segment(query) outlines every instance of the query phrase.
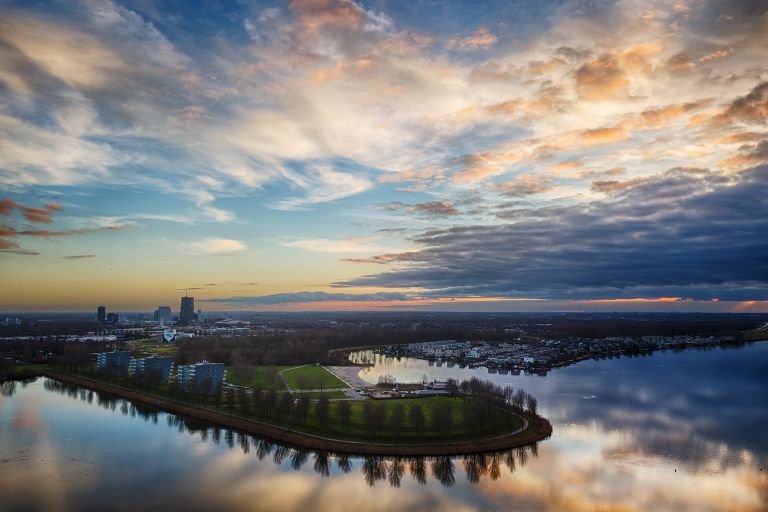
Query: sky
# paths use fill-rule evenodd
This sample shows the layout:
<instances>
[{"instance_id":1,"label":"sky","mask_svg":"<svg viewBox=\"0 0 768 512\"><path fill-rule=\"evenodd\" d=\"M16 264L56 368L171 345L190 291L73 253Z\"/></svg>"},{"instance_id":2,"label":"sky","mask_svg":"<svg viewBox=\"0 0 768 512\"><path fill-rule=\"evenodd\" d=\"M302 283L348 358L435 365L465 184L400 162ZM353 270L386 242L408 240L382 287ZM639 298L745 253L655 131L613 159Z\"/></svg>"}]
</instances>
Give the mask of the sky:
<instances>
[{"instance_id":1,"label":"sky","mask_svg":"<svg viewBox=\"0 0 768 512\"><path fill-rule=\"evenodd\" d=\"M0 1L0 311L83 311L104 303L110 310L141 311L168 304L177 312L179 297L187 292L203 310L692 311L768 311L768 4L763 1L409 1L296 0L288 2L70 1Z\"/></svg>"}]
</instances>

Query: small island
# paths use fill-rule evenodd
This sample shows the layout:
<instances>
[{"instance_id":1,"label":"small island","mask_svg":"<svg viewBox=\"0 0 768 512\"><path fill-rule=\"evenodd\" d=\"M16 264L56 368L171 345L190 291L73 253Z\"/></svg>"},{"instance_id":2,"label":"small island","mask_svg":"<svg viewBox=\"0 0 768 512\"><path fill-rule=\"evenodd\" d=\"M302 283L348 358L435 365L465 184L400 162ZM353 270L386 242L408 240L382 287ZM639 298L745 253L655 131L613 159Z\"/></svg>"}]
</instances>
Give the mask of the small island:
<instances>
[{"instance_id":1,"label":"small island","mask_svg":"<svg viewBox=\"0 0 768 512\"><path fill-rule=\"evenodd\" d=\"M292 445L347 454L417 456L472 454L530 445L551 436L551 424L539 415L537 400L524 390L498 386L475 378L461 382L451 379L445 382L396 383L385 377L377 386L355 387L348 380L349 371L338 375L326 367L315 363L292 366L261 366L225 368L223 364L205 361L194 364L173 366L169 356L134 357L129 351L115 351L90 354L69 350L67 354L46 364L17 366L8 378L22 379L43 376L68 384L91 389L137 403Z\"/></svg>"}]
</instances>

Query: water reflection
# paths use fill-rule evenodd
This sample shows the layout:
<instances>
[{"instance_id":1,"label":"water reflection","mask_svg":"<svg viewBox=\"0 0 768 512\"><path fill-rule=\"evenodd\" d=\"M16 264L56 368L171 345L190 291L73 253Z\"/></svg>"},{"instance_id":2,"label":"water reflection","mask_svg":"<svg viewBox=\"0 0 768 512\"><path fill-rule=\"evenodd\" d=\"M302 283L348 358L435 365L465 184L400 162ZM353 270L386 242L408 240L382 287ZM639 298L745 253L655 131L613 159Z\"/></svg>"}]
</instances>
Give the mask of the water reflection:
<instances>
[{"instance_id":1,"label":"water reflection","mask_svg":"<svg viewBox=\"0 0 768 512\"><path fill-rule=\"evenodd\" d=\"M329 477L334 462L343 473L351 473L354 465L352 461L358 457L290 446L229 429L213 426L193 418L163 412L155 408L134 403L102 393L92 391L70 384L44 378L43 385L46 390L88 403L93 403L106 410L120 413L124 416L137 417L157 425L160 416L165 414L167 426L179 432L198 435L201 442L211 442L218 444L223 440L228 449L239 449L245 455L250 454L252 445L259 460L263 460L273 453L272 461L277 465L282 465L285 460L289 460L291 469L299 472L311 459L313 471L323 477ZM365 480L371 487L384 480L395 488L400 487L406 467L410 468L411 474L420 485L427 485L427 465L431 465L433 477L447 488L455 484L455 461L462 460L466 471L467 481L478 484L481 476L489 475L494 480L499 478L498 460L509 460L510 472L514 472L516 457L519 465L525 465L529 454L537 454L536 444L504 452L470 455L463 457L392 457L366 456L362 457L361 469Z\"/></svg>"},{"instance_id":2,"label":"water reflection","mask_svg":"<svg viewBox=\"0 0 768 512\"><path fill-rule=\"evenodd\" d=\"M768 421L768 405L763 396L768 383L768 343L734 351L695 352L584 363L549 373L548 377L471 374L494 379L497 384L526 388L536 395L554 426L554 436L539 445L522 450L458 457L419 458L361 457L309 451L214 426L48 380L0 387L0 487L3 510L78 510L183 508L187 510L347 510L355 512L394 510L566 510L678 511L683 510L754 512L768 510L768 441L763 430ZM404 371L426 372L405 360Z\"/></svg>"}]
</instances>

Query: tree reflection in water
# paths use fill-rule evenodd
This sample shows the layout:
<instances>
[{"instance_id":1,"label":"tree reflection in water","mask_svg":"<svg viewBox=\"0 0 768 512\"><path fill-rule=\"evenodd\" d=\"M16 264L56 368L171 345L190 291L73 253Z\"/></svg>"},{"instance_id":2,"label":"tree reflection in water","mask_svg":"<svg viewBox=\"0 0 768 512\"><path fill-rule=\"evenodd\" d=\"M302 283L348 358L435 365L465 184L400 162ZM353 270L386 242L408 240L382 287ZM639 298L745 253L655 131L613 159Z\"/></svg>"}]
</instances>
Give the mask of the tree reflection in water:
<instances>
[{"instance_id":1,"label":"tree reflection in water","mask_svg":"<svg viewBox=\"0 0 768 512\"><path fill-rule=\"evenodd\" d=\"M341 471L346 474L351 472L352 468L351 461L349 455L345 454L341 454L337 456L337 465L340 470Z\"/></svg>"},{"instance_id":2,"label":"tree reflection in water","mask_svg":"<svg viewBox=\"0 0 768 512\"><path fill-rule=\"evenodd\" d=\"M396 457L392 459L389 465L389 469L388 480L392 487L400 487L401 480L405 469L405 466L402 457Z\"/></svg>"},{"instance_id":3,"label":"tree reflection in water","mask_svg":"<svg viewBox=\"0 0 768 512\"><path fill-rule=\"evenodd\" d=\"M433 474L440 483L446 487L450 487L454 485L455 481L455 467L450 456L439 456L434 458L432 465Z\"/></svg>"},{"instance_id":4,"label":"tree reflection in water","mask_svg":"<svg viewBox=\"0 0 768 512\"><path fill-rule=\"evenodd\" d=\"M326 477L330 475L330 462L329 453L326 451L315 451L313 470L322 476Z\"/></svg>"},{"instance_id":5,"label":"tree reflection in water","mask_svg":"<svg viewBox=\"0 0 768 512\"><path fill-rule=\"evenodd\" d=\"M424 457L413 457L409 462L409 467L411 474L417 482L421 485L426 485L427 481L427 468L426 461Z\"/></svg>"},{"instance_id":6,"label":"tree reflection in water","mask_svg":"<svg viewBox=\"0 0 768 512\"><path fill-rule=\"evenodd\" d=\"M538 453L536 444L500 452L473 454L457 457L446 456L428 457L397 457L367 456L361 457L294 447L216 426L191 418L163 412L156 409L46 378L44 385L45 389L66 396L89 403L95 402L97 406L132 417L136 417L158 424L160 414L165 414L168 428L177 429L179 433L199 434L201 441L220 444L223 435L226 446L232 449L238 448L245 454L250 454L252 446L259 461L271 456L275 465L281 465L287 461L293 470L300 471L312 455L313 459L312 470L324 477L330 477L334 459L339 471L346 474L353 470L355 461L362 461L361 468L365 481L372 487L379 481L387 481L391 487L400 487L407 468L415 481L421 485L426 485L428 480L428 468L430 464L434 478L444 486L450 487L455 484L455 460L462 459L467 481L477 483L485 476L494 481L502 477L501 465L505 463L510 473L514 473L517 467L527 464L529 456L536 458ZM3 395L9 396L16 392L18 383L5 382L0 389Z\"/></svg>"},{"instance_id":7,"label":"tree reflection in water","mask_svg":"<svg viewBox=\"0 0 768 512\"><path fill-rule=\"evenodd\" d=\"M386 465L383 457L375 456L365 456L363 462L362 469L365 479L369 486L374 486L378 480L384 480L386 477Z\"/></svg>"}]
</instances>

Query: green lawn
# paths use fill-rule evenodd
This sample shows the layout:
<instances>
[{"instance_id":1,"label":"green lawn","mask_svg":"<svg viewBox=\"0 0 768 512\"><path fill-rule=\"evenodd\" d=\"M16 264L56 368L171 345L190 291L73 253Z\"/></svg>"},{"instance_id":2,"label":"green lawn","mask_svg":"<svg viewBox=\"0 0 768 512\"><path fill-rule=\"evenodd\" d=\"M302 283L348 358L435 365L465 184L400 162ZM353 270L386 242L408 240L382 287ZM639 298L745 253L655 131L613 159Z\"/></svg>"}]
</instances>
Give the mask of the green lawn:
<instances>
[{"instance_id":1,"label":"green lawn","mask_svg":"<svg viewBox=\"0 0 768 512\"><path fill-rule=\"evenodd\" d=\"M495 418L496 424L487 426L485 432L470 431L463 421L463 410L465 403L462 398L436 397L409 399L397 399L374 401L376 405L381 404L386 408L385 419L385 427L381 433L371 436L366 430L363 412L364 400L349 401L353 408L350 427L342 428L336 414L338 402L332 402L330 406L331 425L326 433L321 430L314 417L314 404L307 423L300 428L311 433L352 440L388 442L437 442L446 440L446 437L452 440L466 440L493 436L516 430L522 425L522 421L518 416L500 411ZM432 409L445 402L451 406L454 426L447 437L437 433L432 422ZM388 419L396 404L402 404L405 410L406 418L400 433L396 435L388 429ZM408 417L409 408L418 404L422 407L426 417L426 428L422 435L418 436L415 428Z\"/></svg>"},{"instance_id":2,"label":"green lawn","mask_svg":"<svg viewBox=\"0 0 768 512\"><path fill-rule=\"evenodd\" d=\"M313 392L307 392L301 393L297 391L293 394L297 398L301 396L307 396L314 400L319 398L324 397L331 399L341 399L346 398L346 394L342 391L335 391Z\"/></svg>"},{"instance_id":3,"label":"green lawn","mask_svg":"<svg viewBox=\"0 0 768 512\"><path fill-rule=\"evenodd\" d=\"M129 350L133 351L135 357L145 357L153 355L175 357L178 350L177 346L173 343L165 343L155 340L146 341L142 340L136 340L128 342Z\"/></svg>"},{"instance_id":4,"label":"green lawn","mask_svg":"<svg viewBox=\"0 0 768 512\"><path fill-rule=\"evenodd\" d=\"M245 417L318 435L341 439L390 443L424 443L446 441L466 441L491 437L517 430L522 424L522 419L511 412L499 409L489 418L482 431L478 431L476 423L465 424L463 411L469 402L462 397L432 397L405 399L336 401L329 403L329 427L324 431L319 425L315 414L320 402L312 401L305 421L297 424L296 419L291 413L287 419L277 417L277 410L266 416L255 411L250 392L248 395L248 405ZM157 395L226 413L242 416L243 412L240 402L240 391L226 390L219 401L213 396L204 398L181 392L175 384L168 384L155 387L138 386L129 378L104 378L100 374L88 373L88 377ZM366 403L385 408L383 427L380 431L372 433L366 429L364 410ZM433 411L447 403L450 407L454 426L446 433L438 432L432 420ZM419 436L408 412L415 405L421 406L425 416L425 429ZM390 421L393 409L402 404L405 415L401 428L397 433L392 430ZM341 404L349 404L351 408L350 424L342 427L338 411ZM328 398L344 392L325 392ZM313 396L321 393L308 393ZM232 406L230 410L230 395ZM275 405L280 402L279 397Z\"/></svg>"},{"instance_id":5,"label":"green lawn","mask_svg":"<svg viewBox=\"0 0 768 512\"><path fill-rule=\"evenodd\" d=\"M292 366L258 366L242 368L235 368L227 366L226 380L228 383L262 389L285 389L284 381L276 374Z\"/></svg>"},{"instance_id":6,"label":"green lawn","mask_svg":"<svg viewBox=\"0 0 768 512\"><path fill-rule=\"evenodd\" d=\"M349 387L344 382L321 366L309 365L283 371L282 374L290 387L294 389L345 388Z\"/></svg>"}]
</instances>

